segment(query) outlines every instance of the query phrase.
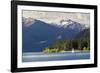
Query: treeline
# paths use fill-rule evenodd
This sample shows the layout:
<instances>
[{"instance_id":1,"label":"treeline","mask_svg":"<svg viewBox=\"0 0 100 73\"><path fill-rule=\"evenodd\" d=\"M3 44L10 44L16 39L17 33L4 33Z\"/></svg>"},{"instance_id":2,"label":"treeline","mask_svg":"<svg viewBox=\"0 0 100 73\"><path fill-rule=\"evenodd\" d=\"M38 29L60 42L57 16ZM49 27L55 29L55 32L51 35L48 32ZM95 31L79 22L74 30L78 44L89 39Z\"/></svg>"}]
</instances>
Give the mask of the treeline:
<instances>
[{"instance_id":1,"label":"treeline","mask_svg":"<svg viewBox=\"0 0 100 73\"><path fill-rule=\"evenodd\" d=\"M43 52L47 53L50 52L56 52L67 51L71 51L72 49L82 51L89 51L90 49L90 42L89 38L80 38L80 39L66 40L60 40L56 41L56 43L54 45L50 47L44 48Z\"/></svg>"}]
</instances>

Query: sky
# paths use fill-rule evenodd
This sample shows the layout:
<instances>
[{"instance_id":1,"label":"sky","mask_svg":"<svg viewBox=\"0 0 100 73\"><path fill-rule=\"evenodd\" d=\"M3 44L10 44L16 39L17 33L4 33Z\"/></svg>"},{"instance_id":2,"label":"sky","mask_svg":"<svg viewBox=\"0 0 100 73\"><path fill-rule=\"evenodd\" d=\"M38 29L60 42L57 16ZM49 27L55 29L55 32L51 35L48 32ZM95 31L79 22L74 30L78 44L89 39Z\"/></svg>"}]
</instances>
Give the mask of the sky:
<instances>
[{"instance_id":1,"label":"sky","mask_svg":"<svg viewBox=\"0 0 100 73\"><path fill-rule=\"evenodd\" d=\"M36 19L45 20L51 23L58 23L62 20L66 20L70 19L74 21L79 22L86 25L90 25L90 14L89 13L85 13L71 12L53 12L47 11L49 12L45 11L39 11L27 10L23 10L22 14L23 16L23 17L27 18L31 18Z\"/></svg>"}]
</instances>

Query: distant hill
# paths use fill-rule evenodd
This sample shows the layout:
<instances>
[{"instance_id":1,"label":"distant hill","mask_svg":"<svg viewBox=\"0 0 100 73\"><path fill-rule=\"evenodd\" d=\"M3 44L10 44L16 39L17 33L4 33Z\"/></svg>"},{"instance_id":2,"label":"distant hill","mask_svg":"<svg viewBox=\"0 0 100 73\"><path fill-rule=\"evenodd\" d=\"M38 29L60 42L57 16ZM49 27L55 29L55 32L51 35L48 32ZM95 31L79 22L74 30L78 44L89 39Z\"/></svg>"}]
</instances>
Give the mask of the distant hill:
<instances>
[{"instance_id":1,"label":"distant hill","mask_svg":"<svg viewBox=\"0 0 100 73\"><path fill-rule=\"evenodd\" d=\"M90 28L86 28L88 29L85 29L78 34L77 34L76 38L90 38Z\"/></svg>"}]
</instances>

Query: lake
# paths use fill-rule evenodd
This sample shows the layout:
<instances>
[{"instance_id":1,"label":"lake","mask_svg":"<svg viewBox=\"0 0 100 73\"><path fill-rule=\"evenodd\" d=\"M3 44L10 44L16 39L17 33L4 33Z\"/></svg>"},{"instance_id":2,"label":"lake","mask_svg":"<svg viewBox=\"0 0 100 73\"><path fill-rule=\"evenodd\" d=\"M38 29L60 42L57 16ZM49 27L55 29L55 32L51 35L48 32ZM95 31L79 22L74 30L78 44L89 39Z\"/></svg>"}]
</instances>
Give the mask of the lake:
<instances>
[{"instance_id":1,"label":"lake","mask_svg":"<svg viewBox=\"0 0 100 73\"><path fill-rule=\"evenodd\" d=\"M90 59L90 52L64 52L54 53L50 53L46 54L42 52L24 52L22 56L22 62L33 62L46 61L51 61L64 60L77 60Z\"/></svg>"}]
</instances>

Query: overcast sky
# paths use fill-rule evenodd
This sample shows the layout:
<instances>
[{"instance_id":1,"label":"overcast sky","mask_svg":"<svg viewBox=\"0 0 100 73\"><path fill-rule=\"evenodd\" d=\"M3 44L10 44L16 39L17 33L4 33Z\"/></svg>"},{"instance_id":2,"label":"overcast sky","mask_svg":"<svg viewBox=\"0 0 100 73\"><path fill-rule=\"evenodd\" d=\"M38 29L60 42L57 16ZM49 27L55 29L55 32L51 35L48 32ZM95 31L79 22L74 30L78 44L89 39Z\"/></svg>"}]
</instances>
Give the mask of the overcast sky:
<instances>
[{"instance_id":1,"label":"overcast sky","mask_svg":"<svg viewBox=\"0 0 100 73\"><path fill-rule=\"evenodd\" d=\"M62 20L64 19L65 20L71 19L72 20L79 22L83 24L90 25L90 14L88 13L80 13L76 12L78 13L72 12L53 12L39 11L32 11L24 10L22 14L23 16L23 17L27 18L31 17L29 18L39 19L43 19L48 21L49 22L54 23L58 23Z\"/></svg>"}]
</instances>

